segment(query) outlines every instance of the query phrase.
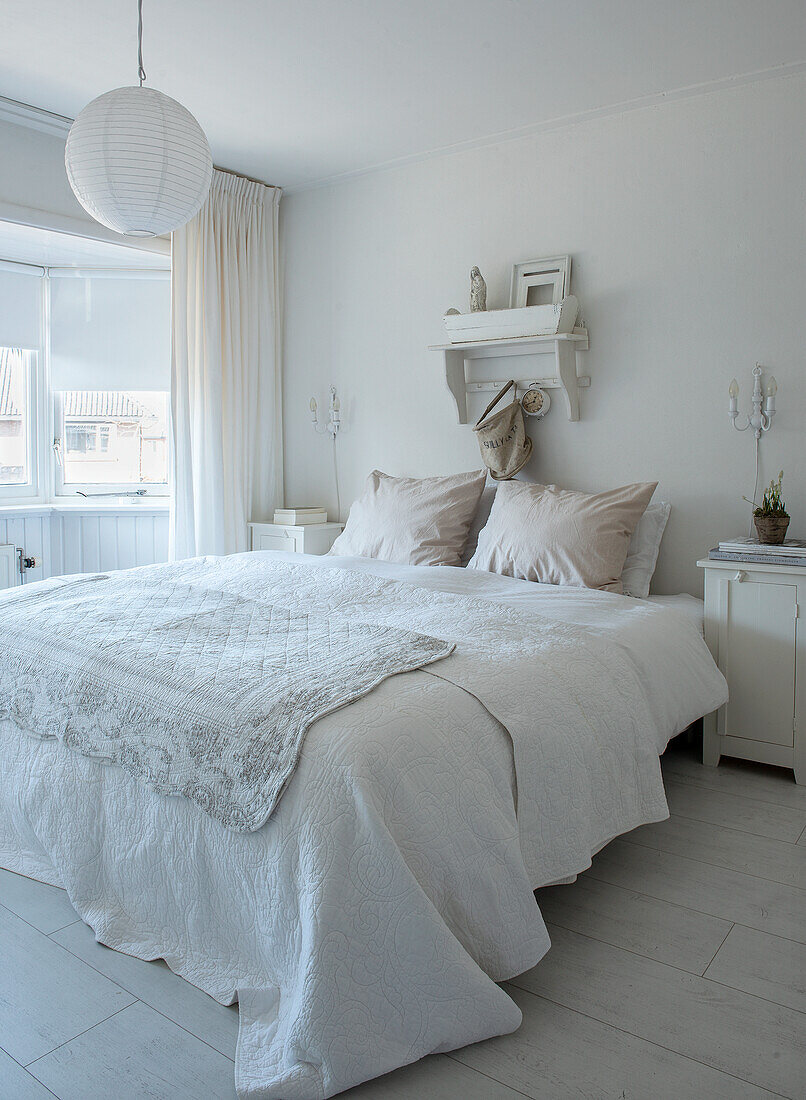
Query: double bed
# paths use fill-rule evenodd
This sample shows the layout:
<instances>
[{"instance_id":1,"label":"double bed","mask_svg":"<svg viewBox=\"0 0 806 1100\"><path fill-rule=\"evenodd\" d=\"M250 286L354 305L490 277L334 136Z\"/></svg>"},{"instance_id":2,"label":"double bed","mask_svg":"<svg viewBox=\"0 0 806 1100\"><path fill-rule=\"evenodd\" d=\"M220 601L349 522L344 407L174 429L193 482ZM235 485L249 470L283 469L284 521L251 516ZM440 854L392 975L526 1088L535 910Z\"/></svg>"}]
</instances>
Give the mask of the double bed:
<instances>
[{"instance_id":1,"label":"double bed","mask_svg":"<svg viewBox=\"0 0 806 1100\"><path fill-rule=\"evenodd\" d=\"M536 965L551 945L532 891L574 878L613 836L668 815L658 759L670 738L726 700L726 687L701 638L698 602L688 597L638 600L610 592L541 584L477 570L400 565L370 559L257 553L148 567L95 580L127 588L133 610L150 593L190 591L223 607L249 605L253 625L265 607L439 642L433 663L378 678L350 700L334 696L300 739L294 762L265 820L233 828L203 800L168 791L161 771L110 751L91 753L58 732L47 703L8 691L0 701L0 866L66 889L73 906L104 944L143 959L164 958L173 970L223 1003L239 1002L240 1026L235 1075L239 1097L284 1100L322 1099L436 1051L448 1050L518 1028L521 1013L497 983ZM0 614L6 622L28 605L32 632L46 631L53 606L73 598L81 579L61 578L0 595ZM220 654L208 640L198 646L196 675L215 683ZM0 669L19 640L0 627ZM175 647L152 678L168 682L177 657ZM95 654L115 677L116 651L108 646ZM94 720L91 700L81 713L84 726ZM247 661L239 676L255 675ZM182 618L178 604L169 629Z\"/></svg>"}]
</instances>

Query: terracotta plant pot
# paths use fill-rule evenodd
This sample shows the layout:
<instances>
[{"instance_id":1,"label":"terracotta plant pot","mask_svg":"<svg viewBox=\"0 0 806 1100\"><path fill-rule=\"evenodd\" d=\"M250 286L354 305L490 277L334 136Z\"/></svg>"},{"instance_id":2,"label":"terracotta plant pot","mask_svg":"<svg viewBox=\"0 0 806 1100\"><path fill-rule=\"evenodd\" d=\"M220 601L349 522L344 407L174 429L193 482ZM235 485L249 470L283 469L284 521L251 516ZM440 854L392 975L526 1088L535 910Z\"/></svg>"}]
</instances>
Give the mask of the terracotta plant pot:
<instances>
[{"instance_id":1,"label":"terracotta plant pot","mask_svg":"<svg viewBox=\"0 0 806 1100\"><path fill-rule=\"evenodd\" d=\"M784 542L791 517L787 515L754 516L754 522L759 540L762 544L779 545Z\"/></svg>"}]
</instances>

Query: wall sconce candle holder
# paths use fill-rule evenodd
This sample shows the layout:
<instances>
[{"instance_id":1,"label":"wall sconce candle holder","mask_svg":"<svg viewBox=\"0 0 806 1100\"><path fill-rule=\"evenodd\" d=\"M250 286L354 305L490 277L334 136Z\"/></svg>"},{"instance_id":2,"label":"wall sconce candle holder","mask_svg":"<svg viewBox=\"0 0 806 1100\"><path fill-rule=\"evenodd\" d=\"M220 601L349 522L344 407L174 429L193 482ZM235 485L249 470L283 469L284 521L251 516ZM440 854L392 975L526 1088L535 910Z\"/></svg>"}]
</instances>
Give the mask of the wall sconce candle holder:
<instances>
[{"instance_id":1,"label":"wall sconce candle holder","mask_svg":"<svg viewBox=\"0 0 806 1100\"><path fill-rule=\"evenodd\" d=\"M337 438L341 429L340 402L335 386L330 385L330 396L327 422L323 425L319 424L317 400L312 396L309 405L313 427L316 433L322 435L329 435L333 444L333 470L336 493L336 519L339 520L341 515L341 507L337 453Z\"/></svg>"},{"instance_id":2,"label":"wall sconce candle holder","mask_svg":"<svg viewBox=\"0 0 806 1100\"><path fill-rule=\"evenodd\" d=\"M777 392L777 381L771 374L766 386L766 390L762 393L762 366L757 363L753 370L754 384L751 400L752 412L745 416L743 424L737 424L739 386L736 378L732 379L729 389L729 416L735 429L742 432L749 428L753 430L757 442L763 433L770 430L775 412L775 396Z\"/></svg>"},{"instance_id":3,"label":"wall sconce candle holder","mask_svg":"<svg viewBox=\"0 0 806 1100\"><path fill-rule=\"evenodd\" d=\"M340 402L335 387L331 385L330 391L329 414L327 424L319 425L317 401L313 396L310 401L310 408L314 430L319 434L330 434L335 439L341 429L340 410Z\"/></svg>"}]
</instances>

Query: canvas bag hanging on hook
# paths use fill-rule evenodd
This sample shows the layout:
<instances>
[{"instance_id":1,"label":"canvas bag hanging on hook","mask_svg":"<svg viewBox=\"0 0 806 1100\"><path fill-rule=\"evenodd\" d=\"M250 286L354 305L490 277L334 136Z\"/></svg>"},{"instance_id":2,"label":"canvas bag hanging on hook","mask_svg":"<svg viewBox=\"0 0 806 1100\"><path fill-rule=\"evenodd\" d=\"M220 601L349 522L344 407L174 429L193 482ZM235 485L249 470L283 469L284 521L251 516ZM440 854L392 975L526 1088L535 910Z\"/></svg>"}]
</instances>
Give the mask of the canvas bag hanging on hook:
<instances>
[{"instance_id":1,"label":"canvas bag hanging on hook","mask_svg":"<svg viewBox=\"0 0 806 1100\"><path fill-rule=\"evenodd\" d=\"M510 380L503 386L490 403L474 427L478 440L482 458L494 480L509 480L524 467L532 454L532 440L526 435L523 410L517 399L517 390L514 380ZM512 386L515 400L508 405L490 415L491 411Z\"/></svg>"}]
</instances>

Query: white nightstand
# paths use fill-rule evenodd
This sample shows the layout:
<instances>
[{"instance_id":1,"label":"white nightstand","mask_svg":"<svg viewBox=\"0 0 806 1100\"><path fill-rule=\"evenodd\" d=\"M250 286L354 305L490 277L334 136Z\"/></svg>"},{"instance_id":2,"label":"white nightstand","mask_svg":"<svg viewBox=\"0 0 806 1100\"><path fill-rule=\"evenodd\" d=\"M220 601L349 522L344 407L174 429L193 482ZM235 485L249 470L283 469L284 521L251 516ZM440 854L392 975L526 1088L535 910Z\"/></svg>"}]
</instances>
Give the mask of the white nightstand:
<instances>
[{"instance_id":1,"label":"white nightstand","mask_svg":"<svg viewBox=\"0 0 806 1100\"><path fill-rule=\"evenodd\" d=\"M806 784L806 731L802 728L806 709L806 631L798 628L798 604L806 604L806 568L708 559L697 563L705 572L705 639L718 665L729 683L730 699L726 705L704 719L703 764L717 765L722 755L793 768L797 783Z\"/></svg>"},{"instance_id":2,"label":"white nightstand","mask_svg":"<svg viewBox=\"0 0 806 1100\"><path fill-rule=\"evenodd\" d=\"M250 551L284 551L320 555L327 553L338 535L343 529L344 525L340 523L323 523L304 525L280 525L266 522L249 523Z\"/></svg>"}]
</instances>

